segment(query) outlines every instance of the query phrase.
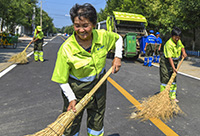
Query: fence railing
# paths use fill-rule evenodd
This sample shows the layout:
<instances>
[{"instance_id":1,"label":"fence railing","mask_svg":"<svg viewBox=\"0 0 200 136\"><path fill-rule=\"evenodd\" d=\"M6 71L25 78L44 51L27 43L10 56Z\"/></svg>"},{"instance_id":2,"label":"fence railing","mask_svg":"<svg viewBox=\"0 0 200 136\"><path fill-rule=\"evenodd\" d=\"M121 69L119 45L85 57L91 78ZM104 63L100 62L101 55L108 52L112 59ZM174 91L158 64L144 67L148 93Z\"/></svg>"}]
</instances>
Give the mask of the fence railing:
<instances>
[{"instance_id":1,"label":"fence railing","mask_svg":"<svg viewBox=\"0 0 200 136\"><path fill-rule=\"evenodd\" d=\"M200 51L192 51L186 50L186 53L189 55L197 56L200 57Z\"/></svg>"}]
</instances>

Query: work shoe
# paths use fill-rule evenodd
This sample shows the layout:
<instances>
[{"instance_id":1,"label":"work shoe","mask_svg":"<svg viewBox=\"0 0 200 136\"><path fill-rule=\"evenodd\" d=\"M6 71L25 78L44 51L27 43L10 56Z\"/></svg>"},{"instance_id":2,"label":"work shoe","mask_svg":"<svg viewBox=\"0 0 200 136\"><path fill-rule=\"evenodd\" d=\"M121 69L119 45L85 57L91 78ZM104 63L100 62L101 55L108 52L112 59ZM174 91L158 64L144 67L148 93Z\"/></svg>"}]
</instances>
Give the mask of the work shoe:
<instances>
[{"instance_id":1,"label":"work shoe","mask_svg":"<svg viewBox=\"0 0 200 136\"><path fill-rule=\"evenodd\" d=\"M151 57L149 57L149 60L148 67L151 67L152 66L152 62L153 58Z\"/></svg>"},{"instance_id":2,"label":"work shoe","mask_svg":"<svg viewBox=\"0 0 200 136\"><path fill-rule=\"evenodd\" d=\"M158 54L157 58L156 63L159 63L160 56Z\"/></svg>"},{"instance_id":3,"label":"work shoe","mask_svg":"<svg viewBox=\"0 0 200 136\"><path fill-rule=\"evenodd\" d=\"M156 57L158 56L154 55L153 58L154 56L153 63L156 63L157 62Z\"/></svg>"},{"instance_id":4,"label":"work shoe","mask_svg":"<svg viewBox=\"0 0 200 136\"><path fill-rule=\"evenodd\" d=\"M172 99L177 103L180 101L177 99Z\"/></svg>"},{"instance_id":5,"label":"work shoe","mask_svg":"<svg viewBox=\"0 0 200 136\"><path fill-rule=\"evenodd\" d=\"M147 66L148 62L148 58L146 56L144 59L144 66Z\"/></svg>"}]
</instances>

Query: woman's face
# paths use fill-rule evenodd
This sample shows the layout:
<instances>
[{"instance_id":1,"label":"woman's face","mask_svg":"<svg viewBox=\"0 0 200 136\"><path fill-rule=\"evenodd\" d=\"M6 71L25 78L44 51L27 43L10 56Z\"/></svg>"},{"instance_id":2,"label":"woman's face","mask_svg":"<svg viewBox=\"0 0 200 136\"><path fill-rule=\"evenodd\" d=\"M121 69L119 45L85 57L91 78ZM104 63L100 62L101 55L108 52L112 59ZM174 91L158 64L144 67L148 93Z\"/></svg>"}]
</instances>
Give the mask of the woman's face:
<instances>
[{"instance_id":1,"label":"woman's face","mask_svg":"<svg viewBox=\"0 0 200 136\"><path fill-rule=\"evenodd\" d=\"M82 17L81 16L81 20L77 17L75 17L74 20L74 25L73 23L74 29L78 37L83 40L87 40L91 38L92 34L92 29L94 28L94 24L93 26L92 22L89 21L89 19Z\"/></svg>"},{"instance_id":2,"label":"woman's face","mask_svg":"<svg viewBox=\"0 0 200 136\"><path fill-rule=\"evenodd\" d=\"M174 35L173 37L172 35L172 40L173 40L176 45L179 39L180 41L180 36L178 36Z\"/></svg>"}]
</instances>

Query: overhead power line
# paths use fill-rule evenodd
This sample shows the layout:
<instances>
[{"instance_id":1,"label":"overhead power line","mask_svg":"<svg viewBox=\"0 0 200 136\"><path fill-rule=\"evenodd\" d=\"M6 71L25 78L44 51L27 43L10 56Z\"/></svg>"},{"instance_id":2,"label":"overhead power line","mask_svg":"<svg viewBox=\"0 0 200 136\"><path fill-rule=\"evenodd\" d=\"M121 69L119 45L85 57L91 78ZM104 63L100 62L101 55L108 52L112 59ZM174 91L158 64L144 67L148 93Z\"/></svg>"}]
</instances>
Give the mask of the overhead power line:
<instances>
[{"instance_id":1,"label":"overhead power line","mask_svg":"<svg viewBox=\"0 0 200 136\"><path fill-rule=\"evenodd\" d=\"M66 18L65 14L56 14L52 13L54 14L50 13L49 14L49 15L60 16L65 17Z\"/></svg>"}]
</instances>

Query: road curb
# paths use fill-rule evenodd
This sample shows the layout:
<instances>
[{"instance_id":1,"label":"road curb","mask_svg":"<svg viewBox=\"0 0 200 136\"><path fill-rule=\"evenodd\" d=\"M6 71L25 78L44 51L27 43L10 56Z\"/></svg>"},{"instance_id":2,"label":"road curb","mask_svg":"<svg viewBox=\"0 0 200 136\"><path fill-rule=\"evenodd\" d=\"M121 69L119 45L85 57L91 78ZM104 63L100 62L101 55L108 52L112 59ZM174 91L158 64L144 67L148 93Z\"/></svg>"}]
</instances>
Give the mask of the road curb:
<instances>
[{"instance_id":1,"label":"road curb","mask_svg":"<svg viewBox=\"0 0 200 136\"><path fill-rule=\"evenodd\" d=\"M190 57L188 57L187 60L190 61L200 63L200 58Z\"/></svg>"}]
</instances>

